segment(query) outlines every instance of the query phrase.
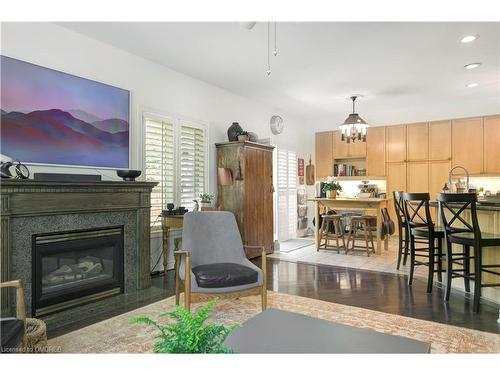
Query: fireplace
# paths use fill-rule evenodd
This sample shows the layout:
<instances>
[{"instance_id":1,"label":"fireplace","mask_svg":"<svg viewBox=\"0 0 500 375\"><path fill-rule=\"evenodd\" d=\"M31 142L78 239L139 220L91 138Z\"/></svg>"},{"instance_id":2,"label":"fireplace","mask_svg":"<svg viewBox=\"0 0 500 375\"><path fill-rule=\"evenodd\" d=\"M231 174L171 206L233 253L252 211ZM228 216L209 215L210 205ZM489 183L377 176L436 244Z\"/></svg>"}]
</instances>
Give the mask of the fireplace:
<instances>
[{"instance_id":1,"label":"fireplace","mask_svg":"<svg viewBox=\"0 0 500 375\"><path fill-rule=\"evenodd\" d=\"M38 234L32 235L32 265L33 269L32 286L32 310L33 316L41 316L116 294L123 293L124 287L124 231L123 226L84 230Z\"/></svg>"}]
</instances>

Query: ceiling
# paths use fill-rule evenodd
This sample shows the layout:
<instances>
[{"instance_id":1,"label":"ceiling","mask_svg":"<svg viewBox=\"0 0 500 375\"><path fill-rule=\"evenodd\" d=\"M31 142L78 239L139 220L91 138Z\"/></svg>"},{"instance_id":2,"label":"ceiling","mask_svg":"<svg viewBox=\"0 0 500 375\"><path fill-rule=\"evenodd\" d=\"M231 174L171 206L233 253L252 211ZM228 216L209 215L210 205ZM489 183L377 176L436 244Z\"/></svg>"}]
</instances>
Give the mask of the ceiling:
<instances>
[{"instance_id":1,"label":"ceiling","mask_svg":"<svg viewBox=\"0 0 500 375\"><path fill-rule=\"evenodd\" d=\"M318 23L286 22L277 24L278 57L271 57L272 73L267 77L267 24L259 21L252 30L247 30L238 23L214 23L87 22L83 23L58 23L62 26L156 62L177 71L306 119L331 119L331 123L340 123L352 108L346 98L353 94L362 94L357 107L358 111L368 123L380 124L459 117L470 115L500 113L500 23ZM480 38L469 44L459 43L462 36L479 34ZM482 62L479 68L468 71L462 67L471 62ZM476 88L465 87L470 82L480 83Z\"/></svg>"}]
</instances>

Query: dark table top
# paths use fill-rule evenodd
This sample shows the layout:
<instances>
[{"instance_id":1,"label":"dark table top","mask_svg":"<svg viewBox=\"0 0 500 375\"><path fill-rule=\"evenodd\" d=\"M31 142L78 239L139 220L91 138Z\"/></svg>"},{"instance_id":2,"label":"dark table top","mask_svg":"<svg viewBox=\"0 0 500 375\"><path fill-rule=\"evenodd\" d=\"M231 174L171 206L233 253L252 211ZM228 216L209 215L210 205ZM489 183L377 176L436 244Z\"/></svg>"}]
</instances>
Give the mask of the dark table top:
<instances>
[{"instance_id":1,"label":"dark table top","mask_svg":"<svg viewBox=\"0 0 500 375\"><path fill-rule=\"evenodd\" d=\"M359 328L332 322L282 310L268 309L245 322L241 327L237 328L230 334L225 343L226 347L233 349L237 353L430 353L430 344L412 339L380 333L372 330Z\"/></svg>"}]
</instances>

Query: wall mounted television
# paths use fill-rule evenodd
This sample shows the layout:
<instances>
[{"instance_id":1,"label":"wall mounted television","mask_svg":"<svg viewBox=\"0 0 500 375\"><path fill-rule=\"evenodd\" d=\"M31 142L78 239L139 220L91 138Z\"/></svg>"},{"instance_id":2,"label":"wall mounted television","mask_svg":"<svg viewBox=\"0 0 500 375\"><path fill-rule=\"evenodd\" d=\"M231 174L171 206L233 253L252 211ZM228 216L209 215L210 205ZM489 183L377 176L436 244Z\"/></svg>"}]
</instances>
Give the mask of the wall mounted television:
<instances>
[{"instance_id":1,"label":"wall mounted television","mask_svg":"<svg viewBox=\"0 0 500 375\"><path fill-rule=\"evenodd\" d=\"M0 102L1 112L0 133L2 154L29 164L42 164L116 169L129 167L130 99L130 91L40 66L1 55L1 93Z\"/></svg>"}]
</instances>

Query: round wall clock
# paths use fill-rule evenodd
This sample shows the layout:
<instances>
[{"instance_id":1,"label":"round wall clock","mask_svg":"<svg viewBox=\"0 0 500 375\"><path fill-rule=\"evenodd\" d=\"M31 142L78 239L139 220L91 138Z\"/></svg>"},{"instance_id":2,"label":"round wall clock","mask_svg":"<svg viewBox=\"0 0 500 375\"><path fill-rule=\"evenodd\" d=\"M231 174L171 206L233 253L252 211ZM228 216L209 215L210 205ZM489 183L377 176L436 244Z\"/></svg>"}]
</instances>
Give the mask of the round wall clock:
<instances>
[{"instance_id":1,"label":"round wall clock","mask_svg":"<svg viewBox=\"0 0 500 375\"><path fill-rule=\"evenodd\" d=\"M281 134L284 128L284 125L283 120L280 116L276 115L275 115L271 117L270 122L270 128L273 134L276 135Z\"/></svg>"}]
</instances>

